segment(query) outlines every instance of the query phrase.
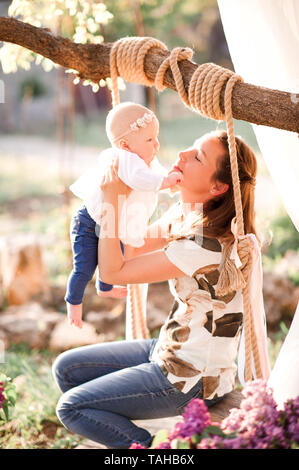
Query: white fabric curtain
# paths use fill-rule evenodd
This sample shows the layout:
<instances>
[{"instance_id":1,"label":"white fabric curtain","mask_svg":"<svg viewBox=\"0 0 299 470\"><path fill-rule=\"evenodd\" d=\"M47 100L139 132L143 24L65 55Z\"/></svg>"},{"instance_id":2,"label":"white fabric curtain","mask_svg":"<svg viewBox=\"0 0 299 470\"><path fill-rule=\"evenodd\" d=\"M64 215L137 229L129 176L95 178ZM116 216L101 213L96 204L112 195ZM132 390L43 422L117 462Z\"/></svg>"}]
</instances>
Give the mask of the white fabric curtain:
<instances>
[{"instance_id":1,"label":"white fabric curtain","mask_svg":"<svg viewBox=\"0 0 299 470\"><path fill-rule=\"evenodd\" d=\"M299 104L299 0L217 0L224 30L235 72L241 75L245 82L260 86L295 93L291 98ZM271 176L277 188L288 214L299 232L299 140L297 134L264 126L253 125L258 144Z\"/></svg>"},{"instance_id":2,"label":"white fabric curtain","mask_svg":"<svg viewBox=\"0 0 299 470\"><path fill-rule=\"evenodd\" d=\"M235 72L241 75L245 82L260 86L292 93L292 100L299 104L299 0L218 0L218 5L224 30ZM299 139L296 133L252 124L260 149L271 176L287 212L299 232ZM289 332L289 333L277 360L269 382L273 388L275 397L278 403L282 404L285 399L299 395L299 304Z\"/></svg>"}]
</instances>

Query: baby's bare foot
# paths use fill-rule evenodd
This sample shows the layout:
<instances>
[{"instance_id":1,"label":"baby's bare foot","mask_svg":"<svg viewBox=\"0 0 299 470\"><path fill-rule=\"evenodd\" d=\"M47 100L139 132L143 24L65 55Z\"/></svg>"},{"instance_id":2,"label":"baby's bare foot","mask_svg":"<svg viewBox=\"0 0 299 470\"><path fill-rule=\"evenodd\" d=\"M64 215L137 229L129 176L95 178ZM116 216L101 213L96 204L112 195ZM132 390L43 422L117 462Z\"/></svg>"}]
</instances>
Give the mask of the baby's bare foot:
<instances>
[{"instance_id":1,"label":"baby's bare foot","mask_svg":"<svg viewBox=\"0 0 299 470\"><path fill-rule=\"evenodd\" d=\"M74 325L80 328L82 328L82 304L77 305L73 305L67 302L67 314L68 320L70 325Z\"/></svg>"},{"instance_id":2,"label":"baby's bare foot","mask_svg":"<svg viewBox=\"0 0 299 470\"><path fill-rule=\"evenodd\" d=\"M126 297L128 293L126 287L113 287L111 290L107 291L105 291L97 290L97 294L101 297L102 297L121 298Z\"/></svg>"}]
</instances>

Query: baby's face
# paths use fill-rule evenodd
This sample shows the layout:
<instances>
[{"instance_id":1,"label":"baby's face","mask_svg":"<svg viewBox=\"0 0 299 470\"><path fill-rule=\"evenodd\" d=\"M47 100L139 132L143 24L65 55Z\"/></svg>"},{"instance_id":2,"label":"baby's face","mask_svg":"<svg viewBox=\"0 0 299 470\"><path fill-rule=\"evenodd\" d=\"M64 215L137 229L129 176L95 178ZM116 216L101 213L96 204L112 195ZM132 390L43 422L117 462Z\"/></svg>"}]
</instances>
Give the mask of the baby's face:
<instances>
[{"instance_id":1,"label":"baby's face","mask_svg":"<svg viewBox=\"0 0 299 470\"><path fill-rule=\"evenodd\" d=\"M160 146L158 138L159 130L159 125L157 119L154 118L151 122L147 124L145 128L141 128L136 131L131 132L125 139L128 145L128 150L136 154L145 161L146 164L149 165L159 150Z\"/></svg>"}]
</instances>

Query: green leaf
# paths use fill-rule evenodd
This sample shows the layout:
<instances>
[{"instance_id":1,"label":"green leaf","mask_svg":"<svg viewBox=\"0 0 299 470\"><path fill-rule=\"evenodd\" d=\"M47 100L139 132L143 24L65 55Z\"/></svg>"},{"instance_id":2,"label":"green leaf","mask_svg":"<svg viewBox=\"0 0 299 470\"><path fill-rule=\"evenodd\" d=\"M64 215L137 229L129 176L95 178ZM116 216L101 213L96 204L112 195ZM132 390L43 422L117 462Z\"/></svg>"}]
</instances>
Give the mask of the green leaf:
<instances>
[{"instance_id":1,"label":"green leaf","mask_svg":"<svg viewBox=\"0 0 299 470\"><path fill-rule=\"evenodd\" d=\"M5 415L6 421L10 420L9 419L9 416L8 405L6 401L2 404L2 408Z\"/></svg>"},{"instance_id":2,"label":"green leaf","mask_svg":"<svg viewBox=\"0 0 299 470\"><path fill-rule=\"evenodd\" d=\"M186 441L177 440L177 443L176 448L179 449L190 449L190 442L186 440Z\"/></svg>"},{"instance_id":3,"label":"green leaf","mask_svg":"<svg viewBox=\"0 0 299 470\"><path fill-rule=\"evenodd\" d=\"M5 375L4 373L0 373L0 382L4 382L5 385L10 378Z\"/></svg>"},{"instance_id":4,"label":"green leaf","mask_svg":"<svg viewBox=\"0 0 299 470\"><path fill-rule=\"evenodd\" d=\"M202 440L202 436L196 433L192 436L191 440L194 445L196 445Z\"/></svg>"},{"instance_id":5,"label":"green leaf","mask_svg":"<svg viewBox=\"0 0 299 470\"><path fill-rule=\"evenodd\" d=\"M14 406L16 402L16 395L15 390L11 389L12 390L5 390L5 393L7 400L11 406Z\"/></svg>"},{"instance_id":6,"label":"green leaf","mask_svg":"<svg viewBox=\"0 0 299 470\"><path fill-rule=\"evenodd\" d=\"M200 438L202 439L210 437L209 431L208 433L206 430L206 429L201 433Z\"/></svg>"},{"instance_id":7,"label":"green leaf","mask_svg":"<svg viewBox=\"0 0 299 470\"><path fill-rule=\"evenodd\" d=\"M225 437L226 436L224 432L217 426L213 425L210 425L206 427L204 431L206 433L208 433L208 435L217 435L223 437Z\"/></svg>"},{"instance_id":8,"label":"green leaf","mask_svg":"<svg viewBox=\"0 0 299 470\"><path fill-rule=\"evenodd\" d=\"M237 433L236 432L232 432L228 434L225 434L225 438L230 439L236 438L237 437Z\"/></svg>"},{"instance_id":9,"label":"green leaf","mask_svg":"<svg viewBox=\"0 0 299 470\"><path fill-rule=\"evenodd\" d=\"M168 431L165 429L161 429L163 430L159 430L155 436L152 442L151 447L152 448L156 447L158 445L163 442L167 442L168 440Z\"/></svg>"}]
</instances>

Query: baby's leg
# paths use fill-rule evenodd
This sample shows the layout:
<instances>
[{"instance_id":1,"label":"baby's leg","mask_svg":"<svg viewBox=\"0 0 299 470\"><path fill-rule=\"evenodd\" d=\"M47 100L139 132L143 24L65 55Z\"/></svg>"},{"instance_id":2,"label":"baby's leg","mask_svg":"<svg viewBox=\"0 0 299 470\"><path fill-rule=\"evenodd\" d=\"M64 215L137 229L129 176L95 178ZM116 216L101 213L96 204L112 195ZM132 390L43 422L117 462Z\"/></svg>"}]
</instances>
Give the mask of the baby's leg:
<instances>
[{"instance_id":1,"label":"baby's leg","mask_svg":"<svg viewBox=\"0 0 299 470\"><path fill-rule=\"evenodd\" d=\"M82 326L82 302L86 286L93 276L97 265L97 258L98 238L95 233L95 224L89 216L81 211L78 216L73 217L71 225L71 237L73 256L73 269L69 277L67 285L67 291L65 296L65 300L67 304L67 312L70 323L80 327Z\"/></svg>"}]
</instances>

